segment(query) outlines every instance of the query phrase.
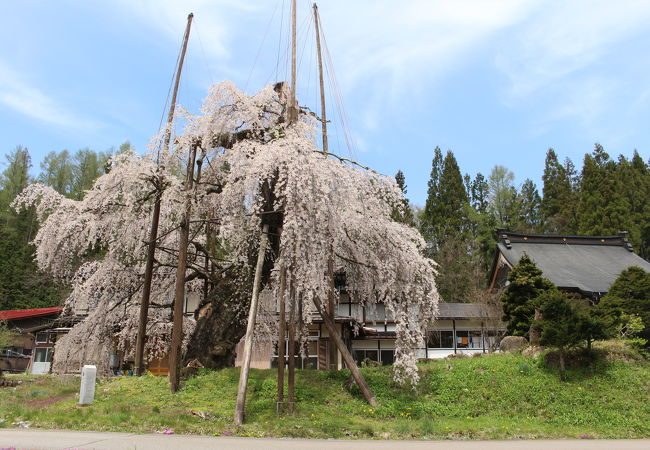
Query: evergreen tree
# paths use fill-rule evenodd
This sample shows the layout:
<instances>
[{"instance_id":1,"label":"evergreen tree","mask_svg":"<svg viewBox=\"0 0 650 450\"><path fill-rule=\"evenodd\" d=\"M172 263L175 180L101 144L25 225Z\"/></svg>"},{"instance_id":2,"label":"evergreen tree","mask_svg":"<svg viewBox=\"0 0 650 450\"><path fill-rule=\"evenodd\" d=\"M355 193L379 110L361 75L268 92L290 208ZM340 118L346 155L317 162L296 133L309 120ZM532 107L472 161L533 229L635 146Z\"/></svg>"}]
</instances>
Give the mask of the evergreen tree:
<instances>
[{"instance_id":1,"label":"evergreen tree","mask_svg":"<svg viewBox=\"0 0 650 450\"><path fill-rule=\"evenodd\" d=\"M616 323L621 327L629 316L635 316L640 317L643 322L644 328L640 333L640 337L650 342L650 274L639 267L631 267L621 272L617 279L611 286L608 292L602 299L598 305L598 308L604 316L609 317Z\"/></svg>"},{"instance_id":2,"label":"evergreen tree","mask_svg":"<svg viewBox=\"0 0 650 450\"><path fill-rule=\"evenodd\" d=\"M585 156L582 172L580 189L581 193L578 217L580 234L589 235L608 235L632 228L632 221L629 203L625 195L624 184L616 163L611 160L600 144L596 144L594 152Z\"/></svg>"},{"instance_id":3,"label":"evergreen tree","mask_svg":"<svg viewBox=\"0 0 650 450\"><path fill-rule=\"evenodd\" d=\"M565 362L567 349L578 346L584 340L579 326L577 326L581 318L573 302L564 294L556 290L551 290L540 294L537 300L538 305L542 316L541 320L536 321L532 326L540 332L540 339L539 344L557 348L559 352L560 371L564 374L566 366Z\"/></svg>"},{"instance_id":4,"label":"evergreen tree","mask_svg":"<svg viewBox=\"0 0 650 450\"><path fill-rule=\"evenodd\" d=\"M521 231L529 233L534 233L540 230L542 224L541 205L541 200L535 184L532 180L526 179L523 184L520 192L521 218L520 216Z\"/></svg>"},{"instance_id":5,"label":"evergreen tree","mask_svg":"<svg viewBox=\"0 0 650 450\"><path fill-rule=\"evenodd\" d=\"M430 247L430 254L439 264L437 280L438 291L443 299L448 302L465 302L469 300L469 292L479 284L484 284L480 259L475 250L477 246L474 240L477 225L471 221L475 215L472 210L465 182L453 152L448 151L443 159L438 147L434 155L431 178L429 182L429 194L422 220L423 233Z\"/></svg>"},{"instance_id":6,"label":"evergreen tree","mask_svg":"<svg viewBox=\"0 0 650 450\"><path fill-rule=\"evenodd\" d=\"M630 233L629 237L635 251L641 256L647 259L650 258L650 169L635 149L631 160L627 160L623 155L619 156L618 168L625 197L629 206L629 213L630 219L628 228L625 230Z\"/></svg>"},{"instance_id":7,"label":"evergreen tree","mask_svg":"<svg viewBox=\"0 0 650 450\"><path fill-rule=\"evenodd\" d=\"M64 289L47 275L39 271L33 258L34 248L30 243L37 231L34 211L30 209L17 213L10 207L11 202L31 181L29 175L31 160L28 150L20 145L6 156L6 167L0 175L0 253L3 257L0 261L0 309L13 309L47 307L60 304ZM50 152L41 163L42 172L37 180L49 185L62 194L76 198L81 198L85 190L90 188L98 176L105 171L107 154L83 148L71 157L68 151ZM131 146L122 145L123 151L127 151Z\"/></svg>"},{"instance_id":8,"label":"evergreen tree","mask_svg":"<svg viewBox=\"0 0 650 450\"><path fill-rule=\"evenodd\" d=\"M395 208L393 212L393 216L394 220L404 223L410 226L415 226L415 218L414 213L409 201L406 197L407 187L404 173L399 169L395 176L395 179L397 184L401 190L404 196L402 203L399 207Z\"/></svg>"},{"instance_id":9,"label":"evergreen tree","mask_svg":"<svg viewBox=\"0 0 650 450\"><path fill-rule=\"evenodd\" d=\"M18 145L13 151L6 156L8 167L4 170L0 176L0 187L6 197L12 199L28 185L30 180L29 171L32 165L30 156L27 148Z\"/></svg>"},{"instance_id":10,"label":"evergreen tree","mask_svg":"<svg viewBox=\"0 0 650 450\"><path fill-rule=\"evenodd\" d=\"M452 152L448 151L443 162L443 169L440 176L439 189L439 201L437 213L439 220L438 235L437 237L439 242L443 242L448 239L461 238L467 238L469 200L458 164Z\"/></svg>"},{"instance_id":11,"label":"evergreen tree","mask_svg":"<svg viewBox=\"0 0 650 450\"><path fill-rule=\"evenodd\" d=\"M489 203L489 186L484 176L479 171L472 182L470 191L472 207L480 214L487 214Z\"/></svg>"},{"instance_id":12,"label":"evergreen tree","mask_svg":"<svg viewBox=\"0 0 650 450\"><path fill-rule=\"evenodd\" d=\"M440 178L443 168L443 160L442 153L439 147L434 148L434 156L432 162L432 167L429 181L428 182L428 194L424 210L421 216L420 225L422 234L429 244L433 246L434 234L434 227L440 220L439 214L440 192L439 186Z\"/></svg>"},{"instance_id":13,"label":"evergreen tree","mask_svg":"<svg viewBox=\"0 0 650 450\"><path fill-rule=\"evenodd\" d=\"M477 275L477 279L484 282L491 267L495 244L494 230L497 224L493 214L491 214L489 207L489 186L487 181L483 175L479 172L472 181L469 191L471 207L470 209L469 220L473 242L472 241L471 252L473 258L480 269Z\"/></svg>"},{"instance_id":14,"label":"evergreen tree","mask_svg":"<svg viewBox=\"0 0 650 450\"><path fill-rule=\"evenodd\" d=\"M544 231L553 234L577 234L577 220L576 216L577 208L579 183L574 164L570 159L566 158L563 166L559 161L555 151L551 148L547 151L543 176L543 196L541 202L541 211Z\"/></svg>"},{"instance_id":15,"label":"evergreen tree","mask_svg":"<svg viewBox=\"0 0 650 450\"><path fill-rule=\"evenodd\" d=\"M0 212L2 219L0 226L0 281L0 310L50 306L60 303L60 289L51 279L39 272L33 259L34 248L29 244L36 231L36 223L33 210L28 210L17 213L9 206L15 197L30 183L29 171L31 164L31 160L28 150L18 145L15 150L6 155L6 168L0 176Z\"/></svg>"},{"instance_id":16,"label":"evergreen tree","mask_svg":"<svg viewBox=\"0 0 650 450\"><path fill-rule=\"evenodd\" d=\"M534 317L535 299L545 292L555 289L553 284L547 279L542 276L542 272L528 256L524 255L508 275L508 279L509 283L504 292L501 298L504 313L503 318L509 334L516 336L528 336L531 324Z\"/></svg>"}]
</instances>

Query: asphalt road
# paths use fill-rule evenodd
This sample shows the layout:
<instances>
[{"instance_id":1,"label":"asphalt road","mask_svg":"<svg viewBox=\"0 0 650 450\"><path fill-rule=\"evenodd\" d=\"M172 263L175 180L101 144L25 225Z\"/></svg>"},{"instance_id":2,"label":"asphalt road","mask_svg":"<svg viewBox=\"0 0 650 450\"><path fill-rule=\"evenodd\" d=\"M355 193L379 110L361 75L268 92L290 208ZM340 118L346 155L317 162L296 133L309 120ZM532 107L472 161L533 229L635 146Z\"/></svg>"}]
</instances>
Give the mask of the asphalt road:
<instances>
[{"instance_id":1,"label":"asphalt road","mask_svg":"<svg viewBox=\"0 0 650 450\"><path fill-rule=\"evenodd\" d=\"M380 440L323 440L217 437L186 435L134 434L122 433L15 429L0 429L0 449L150 449L154 450L179 449L265 449L333 449L352 450L396 448L400 449L466 450L510 450L519 449L540 450L544 449L561 450L631 450L650 449L650 439L638 440L559 440L473 441L412 441Z\"/></svg>"}]
</instances>

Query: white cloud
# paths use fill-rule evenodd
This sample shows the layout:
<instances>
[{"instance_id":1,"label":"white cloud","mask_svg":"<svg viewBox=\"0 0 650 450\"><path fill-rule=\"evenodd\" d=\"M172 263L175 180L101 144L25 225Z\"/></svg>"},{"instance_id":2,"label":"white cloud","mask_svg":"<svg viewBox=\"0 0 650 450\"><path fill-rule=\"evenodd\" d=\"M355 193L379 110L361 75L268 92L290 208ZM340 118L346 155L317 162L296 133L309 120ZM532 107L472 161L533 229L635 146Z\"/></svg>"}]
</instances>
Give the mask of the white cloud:
<instances>
[{"instance_id":1,"label":"white cloud","mask_svg":"<svg viewBox=\"0 0 650 450\"><path fill-rule=\"evenodd\" d=\"M512 108L528 108L539 109L536 117L531 119L533 134L545 134L561 123L572 123L575 133L596 136L621 134L626 127L614 127L613 122L624 121L621 102L628 101L636 96L633 86L646 85L645 75L626 66L614 67L618 62L611 62L627 52L624 45L647 31L647 23L650 18L650 2L635 0L608 1L577 0L569 2L546 3L513 29L508 43L499 49L495 57L496 68L507 78L501 97L502 102ZM631 52L624 60L635 56Z\"/></svg>"},{"instance_id":2,"label":"white cloud","mask_svg":"<svg viewBox=\"0 0 650 450\"><path fill-rule=\"evenodd\" d=\"M329 2L320 8L323 25L344 97L355 102L356 124L373 133L377 123L387 123L387 110L397 119L412 116L413 111L431 107L445 81L471 62L473 57L498 33L524 20L537 5L537 1L525 2L505 0L473 1L439 1L421 0L405 2L383 0L368 2Z\"/></svg>"},{"instance_id":3,"label":"white cloud","mask_svg":"<svg viewBox=\"0 0 650 450\"><path fill-rule=\"evenodd\" d=\"M569 77L599 61L610 52L616 52L618 44L636 34L647 29L647 23L650 18L650 2L637 0L607 1L582 0L559 3L553 2L551 7L540 8L514 31L510 44L497 54L496 61L497 66L509 79L507 94L508 99L516 101Z\"/></svg>"},{"instance_id":4,"label":"white cloud","mask_svg":"<svg viewBox=\"0 0 650 450\"><path fill-rule=\"evenodd\" d=\"M173 42L179 43L186 25L185 18L190 12L194 13L193 25L191 35L198 33L207 56L216 60L229 59L233 52L232 44L238 30L237 23L232 18L241 14L253 14L259 7L253 3L234 0L144 0L140 1L126 0L118 1L126 13L140 21L143 26L150 27L161 33Z\"/></svg>"},{"instance_id":5,"label":"white cloud","mask_svg":"<svg viewBox=\"0 0 650 450\"><path fill-rule=\"evenodd\" d=\"M0 62L0 103L20 113L52 125L81 129L95 128L100 124L96 122L81 118L69 110L54 98L46 94L38 88L30 85L25 81L25 77L7 66Z\"/></svg>"}]
</instances>

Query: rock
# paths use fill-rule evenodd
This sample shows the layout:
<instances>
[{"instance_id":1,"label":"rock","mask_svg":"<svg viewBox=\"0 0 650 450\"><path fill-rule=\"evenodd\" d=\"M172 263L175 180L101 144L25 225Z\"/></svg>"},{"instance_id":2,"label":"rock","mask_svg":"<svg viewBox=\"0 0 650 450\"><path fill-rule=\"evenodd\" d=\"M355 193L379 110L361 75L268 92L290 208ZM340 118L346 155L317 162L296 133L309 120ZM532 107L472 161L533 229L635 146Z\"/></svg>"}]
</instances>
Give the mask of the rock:
<instances>
[{"instance_id":1,"label":"rock","mask_svg":"<svg viewBox=\"0 0 650 450\"><path fill-rule=\"evenodd\" d=\"M547 347L541 346L532 345L528 347L527 347L522 351L522 355L527 357L531 357L534 358L538 356L544 351L548 348Z\"/></svg>"},{"instance_id":2,"label":"rock","mask_svg":"<svg viewBox=\"0 0 650 450\"><path fill-rule=\"evenodd\" d=\"M506 352L512 352L520 350L528 346L528 342L526 338L522 336L507 336L502 339L500 343L500 347L501 351Z\"/></svg>"}]
</instances>

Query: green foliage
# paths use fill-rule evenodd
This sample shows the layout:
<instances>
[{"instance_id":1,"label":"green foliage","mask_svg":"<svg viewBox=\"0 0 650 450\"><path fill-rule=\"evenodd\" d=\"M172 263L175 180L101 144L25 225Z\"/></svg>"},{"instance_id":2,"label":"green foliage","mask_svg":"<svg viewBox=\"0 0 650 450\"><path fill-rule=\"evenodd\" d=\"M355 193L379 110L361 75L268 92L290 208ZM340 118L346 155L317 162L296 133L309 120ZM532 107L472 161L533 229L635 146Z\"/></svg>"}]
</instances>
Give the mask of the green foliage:
<instances>
[{"instance_id":1,"label":"green foliage","mask_svg":"<svg viewBox=\"0 0 650 450\"><path fill-rule=\"evenodd\" d=\"M402 204L394 208L392 215L393 219L397 221L413 227L415 226L415 218L414 213L409 201L406 197L407 187L404 173L399 169L395 176L395 179L404 196Z\"/></svg>"},{"instance_id":2,"label":"green foliage","mask_svg":"<svg viewBox=\"0 0 650 450\"><path fill-rule=\"evenodd\" d=\"M540 310L542 319L534 321L533 328L540 332L539 344L557 348L559 352L560 371L564 372L566 363L566 353L568 349L585 345L590 350L594 340L607 338L607 329L606 322L590 307L581 300L567 297L567 295L557 290L553 290L542 293L535 301L536 305Z\"/></svg>"},{"instance_id":3,"label":"green foliage","mask_svg":"<svg viewBox=\"0 0 650 450\"><path fill-rule=\"evenodd\" d=\"M423 234L435 250L446 241L452 239L465 238L468 226L469 199L458 164L452 152L448 151L443 160L441 150L437 146L434 155L427 199L421 225Z\"/></svg>"},{"instance_id":4,"label":"green foliage","mask_svg":"<svg viewBox=\"0 0 650 450\"><path fill-rule=\"evenodd\" d=\"M469 294L479 286L484 285L486 252L480 252L481 244L479 237L487 236L491 241L491 230L485 230L485 224L470 203L469 188L475 196L472 201L481 209L487 209L487 183L479 175L473 182L462 176L456 159L450 150L443 159L440 149L435 148L427 201L420 222L421 230L428 244L431 257L439 264L437 282L438 292L446 302L469 302Z\"/></svg>"},{"instance_id":5,"label":"green foliage","mask_svg":"<svg viewBox=\"0 0 650 450\"><path fill-rule=\"evenodd\" d=\"M526 179L522 185L520 192L520 228L518 231L531 233L540 232L543 220L541 212L541 199L535 184L531 179Z\"/></svg>"},{"instance_id":6,"label":"green foliage","mask_svg":"<svg viewBox=\"0 0 650 450\"><path fill-rule=\"evenodd\" d=\"M497 165L492 170L488 179L489 204L491 212L495 219L497 226L509 229L517 229L519 224L520 210L520 204L517 191L514 185L514 173L510 171L504 166Z\"/></svg>"},{"instance_id":7,"label":"green foliage","mask_svg":"<svg viewBox=\"0 0 650 450\"><path fill-rule=\"evenodd\" d=\"M501 298L504 314L503 319L510 335L527 337L534 317L535 303L535 299L545 292L550 291L555 289L554 285L547 279L542 276L542 272L528 256L524 255L516 266L514 266L508 276L509 283L504 292Z\"/></svg>"},{"instance_id":8,"label":"green foliage","mask_svg":"<svg viewBox=\"0 0 650 450\"><path fill-rule=\"evenodd\" d=\"M611 160L600 144L596 144L595 149L592 154L585 154L580 187L581 193L578 211L579 233L587 235L610 235L622 230L629 230L633 226L630 214L630 204L624 193L624 181L621 176L621 172L615 162Z\"/></svg>"},{"instance_id":9,"label":"green foliage","mask_svg":"<svg viewBox=\"0 0 650 450\"><path fill-rule=\"evenodd\" d=\"M61 297L61 290L59 286L38 270L33 260L33 253L34 249L29 243L36 233L36 223L33 211L24 211L18 214L10 208L10 202L30 183L29 171L31 164L31 159L26 148L18 146L15 150L6 155L6 168L0 177L0 253L2 257L0 261L0 310L45 307L59 304Z\"/></svg>"},{"instance_id":10,"label":"green foliage","mask_svg":"<svg viewBox=\"0 0 650 450\"><path fill-rule=\"evenodd\" d=\"M12 341L14 334L11 330L9 330L5 322L0 320L0 350L10 345Z\"/></svg>"},{"instance_id":11,"label":"green foliage","mask_svg":"<svg viewBox=\"0 0 650 450\"><path fill-rule=\"evenodd\" d=\"M550 148L547 152L543 174L543 198L541 202L541 212L544 218L544 224L546 232L557 234L576 234L577 230L576 216L577 188L574 184L575 170L571 161L568 157L564 165L560 164L554 150Z\"/></svg>"},{"instance_id":12,"label":"green foliage","mask_svg":"<svg viewBox=\"0 0 650 450\"><path fill-rule=\"evenodd\" d=\"M598 308L603 316L610 318L618 328L624 332L632 317L637 317L642 321L643 329L635 331L635 336L646 341L650 341L650 274L639 267L630 267L622 272L610 288L609 292L601 299Z\"/></svg>"},{"instance_id":13,"label":"green foliage","mask_svg":"<svg viewBox=\"0 0 650 450\"><path fill-rule=\"evenodd\" d=\"M8 423L25 419L37 428L74 429L133 432L172 429L176 433L270 437L334 438L389 438L478 439L575 438L586 433L601 438L630 438L647 436L650 432L650 422L646 396L642 395L650 382L650 367L647 361L619 362L597 361L593 369L568 368L564 382L534 359L512 354L494 354L476 358L434 361L420 365L422 378L415 391L392 383L390 367L363 368L362 371L379 402L379 408L370 408L360 395L345 388L349 372L298 370L296 374L297 411L294 415L278 416L275 411L275 390L267 387L275 384L275 370L251 370L245 423L241 428L232 425L239 370L235 368L213 371L204 370L184 383L178 394L170 394L166 377L121 377L98 381L94 404L78 408L74 394L79 388L78 378L61 379L53 376L20 377L24 382L14 390L7 391L0 405L0 416ZM61 396L65 398L50 403L46 400ZM31 396L32 391L45 391L36 397ZM192 411L206 413L204 420Z\"/></svg>"},{"instance_id":14,"label":"green foliage","mask_svg":"<svg viewBox=\"0 0 650 450\"><path fill-rule=\"evenodd\" d=\"M50 152L41 163L41 172L35 181L29 175L31 160L28 149L19 146L6 155L6 167L0 175L0 253L3 257L0 261L0 310L47 307L60 304L65 294L64 288L47 275L39 271L33 259L34 248L30 243L37 231L37 222L33 211L29 210L16 213L10 206L11 202L29 183L36 181L49 185L60 193L75 199L82 198L84 191L91 188L96 178L107 170L107 162L111 152L98 152L88 149L82 149L72 155L66 150L59 152ZM120 147L120 151L127 151L131 146L126 143Z\"/></svg>"},{"instance_id":15,"label":"green foliage","mask_svg":"<svg viewBox=\"0 0 650 450\"><path fill-rule=\"evenodd\" d=\"M543 292L536 300L543 319L534 322L534 327L541 332L540 344L561 349L566 349L580 345L583 341L578 324L580 318L577 310L572 301L564 294L556 290Z\"/></svg>"}]
</instances>

